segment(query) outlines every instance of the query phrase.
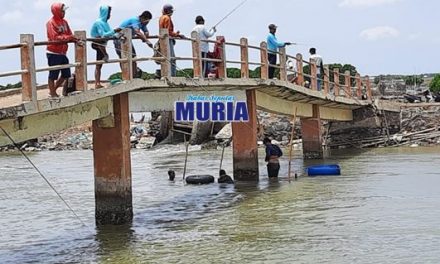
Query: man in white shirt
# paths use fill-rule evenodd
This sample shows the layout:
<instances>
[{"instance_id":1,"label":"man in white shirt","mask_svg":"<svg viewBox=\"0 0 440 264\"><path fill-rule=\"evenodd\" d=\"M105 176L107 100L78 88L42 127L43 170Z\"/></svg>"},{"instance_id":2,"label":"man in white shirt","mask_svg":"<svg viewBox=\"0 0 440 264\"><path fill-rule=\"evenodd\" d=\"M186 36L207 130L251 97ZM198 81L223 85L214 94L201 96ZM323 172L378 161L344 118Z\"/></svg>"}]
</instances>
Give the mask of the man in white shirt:
<instances>
[{"instance_id":1,"label":"man in white shirt","mask_svg":"<svg viewBox=\"0 0 440 264\"><path fill-rule=\"evenodd\" d=\"M317 86L318 86L317 88L319 92L321 90L321 86L322 80L324 74L323 61L321 56L317 54L316 53L316 48L310 48L309 53L310 51L310 59L315 62L315 64L317 67L317 79L318 77Z\"/></svg>"},{"instance_id":2,"label":"man in white shirt","mask_svg":"<svg viewBox=\"0 0 440 264\"><path fill-rule=\"evenodd\" d=\"M197 16L195 20L196 25L192 31L194 31L198 33L201 41L201 48L202 58L207 58L207 55L209 51L209 43L203 41L203 40L207 40L215 34L216 30L216 28L214 27L208 30L205 26L205 21L203 17L201 16ZM209 65L210 65L208 61L203 61L202 64L202 71L203 77L207 77L209 70Z\"/></svg>"}]
</instances>

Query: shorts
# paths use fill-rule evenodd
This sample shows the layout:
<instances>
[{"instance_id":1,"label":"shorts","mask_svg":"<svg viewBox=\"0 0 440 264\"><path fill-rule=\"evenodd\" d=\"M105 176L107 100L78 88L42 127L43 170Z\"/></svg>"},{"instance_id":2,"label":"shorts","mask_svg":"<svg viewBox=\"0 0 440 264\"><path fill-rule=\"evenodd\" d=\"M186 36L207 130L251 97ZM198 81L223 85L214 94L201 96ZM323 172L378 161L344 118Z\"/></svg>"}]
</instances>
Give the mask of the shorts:
<instances>
[{"instance_id":1,"label":"shorts","mask_svg":"<svg viewBox=\"0 0 440 264\"><path fill-rule=\"evenodd\" d=\"M122 44L121 40L117 39L114 40L114 44L116 51L116 52L119 58L122 58L121 54L122 50L121 44ZM131 43L132 49L132 57L134 58L136 57L136 53L135 49L133 45L133 43Z\"/></svg>"},{"instance_id":2,"label":"shorts","mask_svg":"<svg viewBox=\"0 0 440 264\"><path fill-rule=\"evenodd\" d=\"M92 47L95 51L96 50L97 54L96 52L96 60L98 61L103 60L104 56L105 58L106 52L106 47L104 46L98 45L94 43L93 42Z\"/></svg>"},{"instance_id":3,"label":"shorts","mask_svg":"<svg viewBox=\"0 0 440 264\"><path fill-rule=\"evenodd\" d=\"M274 177L278 177L279 169L280 171L280 164L278 163L268 163L267 165L268 177L270 178Z\"/></svg>"},{"instance_id":4,"label":"shorts","mask_svg":"<svg viewBox=\"0 0 440 264\"><path fill-rule=\"evenodd\" d=\"M55 66L60 65L69 64L69 61L66 55L57 54L47 53L48 65L51 66ZM60 70L61 72L61 77L65 79L71 77L71 72L70 68L66 68L66 69L57 70L53 70L49 71L49 79L52 80L57 80L59 76Z\"/></svg>"}]
</instances>

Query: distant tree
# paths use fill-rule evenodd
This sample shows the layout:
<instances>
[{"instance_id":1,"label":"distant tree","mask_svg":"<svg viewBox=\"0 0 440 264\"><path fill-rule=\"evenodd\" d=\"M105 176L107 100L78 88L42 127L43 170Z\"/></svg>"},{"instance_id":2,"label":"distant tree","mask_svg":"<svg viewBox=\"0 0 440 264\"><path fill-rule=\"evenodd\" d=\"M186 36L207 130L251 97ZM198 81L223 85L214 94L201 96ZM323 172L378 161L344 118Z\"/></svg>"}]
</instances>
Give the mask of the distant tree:
<instances>
[{"instance_id":1,"label":"distant tree","mask_svg":"<svg viewBox=\"0 0 440 264\"><path fill-rule=\"evenodd\" d=\"M11 89L20 88L22 87L22 83L20 80L20 82L13 84L7 84L6 86L0 85L0 90L6 90Z\"/></svg>"},{"instance_id":2,"label":"distant tree","mask_svg":"<svg viewBox=\"0 0 440 264\"><path fill-rule=\"evenodd\" d=\"M343 74L345 74L345 71L349 71L350 75L354 77L357 73L357 71L356 67L350 64L344 64L344 65L337 63L333 63L335 64L329 64L327 65L329 69L329 75L330 82L334 82L334 76L333 72L335 68L338 68L340 74L339 78L339 82L343 85L345 85L345 78ZM306 64L303 68L303 72L306 74L310 74L310 66ZM310 82L310 77L306 76L305 80ZM354 83L351 84L354 85Z\"/></svg>"},{"instance_id":3,"label":"distant tree","mask_svg":"<svg viewBox=\"0 0 440 264\"><path fill-rule=\"evenodd\" d=\"M407 76L403 78L405 82L406 85L413 86L416 84L418 86L420 86L424 81L423 76L421 75L419 76Z\"/></svg>"},{"instance_id":4,"label":"distant tree","mask_svg":"<svg viewBox=\"0 0 440 264\"><path fill-rule=\"evenodd\" d=\"M440 74L437 74L433 79L430 84L430 88L431 92L440 92Z\"/></svg>"},{"instance_id":5,"label":"distant tree","mask_svg":"<svg viewBox=\"0 0 440 264\"><path fill-rule=\"evenodd\" d=\"M227 68L227 77L230 78L241 78L241 70L237 68Z\"/></svg>"}]
</instances>

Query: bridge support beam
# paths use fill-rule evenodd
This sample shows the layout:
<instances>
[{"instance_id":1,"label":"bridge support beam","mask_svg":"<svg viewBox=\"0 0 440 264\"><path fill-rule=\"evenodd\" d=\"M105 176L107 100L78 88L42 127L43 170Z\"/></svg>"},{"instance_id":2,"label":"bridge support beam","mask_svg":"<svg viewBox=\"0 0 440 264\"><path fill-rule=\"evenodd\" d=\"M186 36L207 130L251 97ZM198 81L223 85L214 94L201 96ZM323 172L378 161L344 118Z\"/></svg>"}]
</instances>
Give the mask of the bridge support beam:
<instances>
[{"instance_id":1,"label":"bridge support beam","mask_svg":"<svg viewBox=\"0 0 440 264\"><path fill-rule=\"evenodd\" d=\"M303 153L304 159L322 159L323 157L322 139L320 114L318 105L313 105L313 118L301 118L301 130L303 146Z\"/></svg>"},{"instance_id":2,"label":"bridge support beam","mask_svg":"<svg viewBox=\"0 0 440 264\"><path fill-rule=\"evenodd\" d=\"M257 135L257 115L256 92L255 90L247 90L246 92L248 112L249 114L249 121L245 123L243 122L232 122L233 147L233 172L235 181L259 181L258 158Z\"/></svg>"},{"instance_id":3,"label":"bridge support beam","mask_svg":"<svg viewBox=\"0 0 440 264\"><path fill-rule=\"evenodd\" d=\"M113 96L114 116L114 122L101 122L98 120L93 120L93 143L94 163L95 185L95 217L97 225L113 224L115 225L124 224L132 221L133 216L132 201L131 164L130 151L129 116L128 93Z\"/></svg>"}]
</instances>

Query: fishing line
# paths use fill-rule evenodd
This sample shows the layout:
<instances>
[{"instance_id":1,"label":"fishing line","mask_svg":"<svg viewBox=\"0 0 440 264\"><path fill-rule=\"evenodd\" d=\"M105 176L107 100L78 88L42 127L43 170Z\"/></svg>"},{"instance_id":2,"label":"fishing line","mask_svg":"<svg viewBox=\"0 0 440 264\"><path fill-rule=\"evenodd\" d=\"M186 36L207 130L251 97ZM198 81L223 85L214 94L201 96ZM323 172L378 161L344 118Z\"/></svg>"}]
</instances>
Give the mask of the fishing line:
<instances>
[{"instance_id":1,"label":"fishing line","mask_svg":"<svg viewBox=\"0 0 440 264\"><path fill-rule=\"evenodd\" d=\"M225 20L239 8L247 2L249 0L244 0L231 11L217 23L211 28L215 28Z\"/></svg>"},{"instance_id":2,"label":"fishing line","mask_svg":"<svg viewBox=\"0 0 440 264\"><path fill-rule=\"evenodd\" d=\"M1 127L0 128L13 144L21 153L27 160L38 173L63 202L67 207L73 214L81 223L83 226L87 227L87 226L79 217L72 208L56 189L54 187L49 181L37 167L18 145L6 131Z\"/></svg>"}]
</instances>

